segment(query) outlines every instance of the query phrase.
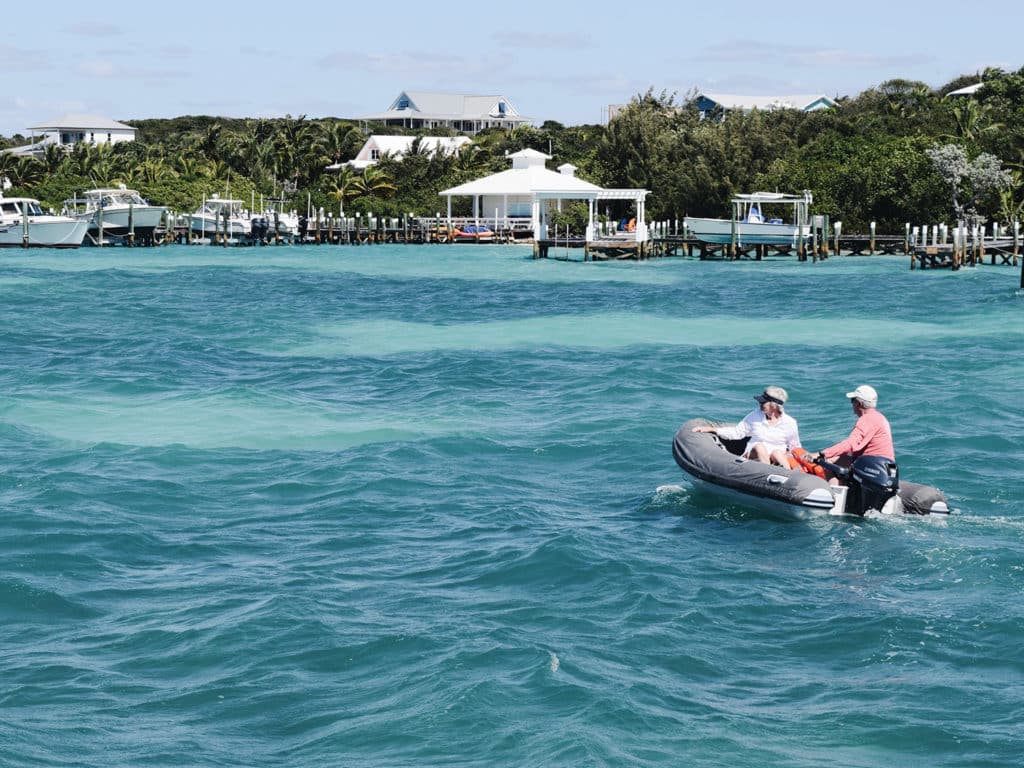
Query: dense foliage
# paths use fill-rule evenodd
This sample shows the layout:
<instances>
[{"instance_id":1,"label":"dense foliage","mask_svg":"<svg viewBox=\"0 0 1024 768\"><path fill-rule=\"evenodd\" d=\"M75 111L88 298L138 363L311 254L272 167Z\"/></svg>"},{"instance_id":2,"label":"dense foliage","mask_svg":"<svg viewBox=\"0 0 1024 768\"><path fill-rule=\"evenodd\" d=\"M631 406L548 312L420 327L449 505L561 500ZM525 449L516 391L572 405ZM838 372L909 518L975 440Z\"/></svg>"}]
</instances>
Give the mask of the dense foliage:
<instances>
[{"instance_id":1,"label":"dense foliage","mask_svg":"<svg viewBox=\"0 0 1024 768\"><path fill-rule=\"evenodd\" d=\"M840 102L835 109L808 113L786 110L700 115L693 92L677 102L674 94L640 93L606 125L564 126L558 123L483 132L458 155L433 155L417 145L402 159L388 157L364 171L327 169L354 157L366 138L357 123L333 118L230 119L201 116L129 121L140 131L138 141L110 146L77 146L69 153L51 147L41 159L27 159L0 152L0 173L13 183L13 192L35 196L54 208L87 188L123 183L177 212L194 210L204 195L217 193L243 199L285 196L293 208L390 215L431 215L444 209L439 191L508 167L507 154L528 147L552 154L551 168L567 161L577 166L579 175L602 186L651 189L647 210L652 220L679 219L686 215L727 215L732 194L760 190L795 192L809 188L815 196L814 211L844 222L847 231L864 231L875 220L881 231L902 231L903 222L930 223L974 214L1007 222L1024 213L1024 68L1014 74L991 68L980 75L985 85L971 97L945 95L979 78L963 76L936 91L921 83L895 79ZM470 201L455 199L455 214L469 214ZM0 147L24 143L21 136L0 141ZM600 211L616 218L625 212L609 208ZM578 219L579 211L571 208L563 216Z\"/></svg>"}]
</instances>

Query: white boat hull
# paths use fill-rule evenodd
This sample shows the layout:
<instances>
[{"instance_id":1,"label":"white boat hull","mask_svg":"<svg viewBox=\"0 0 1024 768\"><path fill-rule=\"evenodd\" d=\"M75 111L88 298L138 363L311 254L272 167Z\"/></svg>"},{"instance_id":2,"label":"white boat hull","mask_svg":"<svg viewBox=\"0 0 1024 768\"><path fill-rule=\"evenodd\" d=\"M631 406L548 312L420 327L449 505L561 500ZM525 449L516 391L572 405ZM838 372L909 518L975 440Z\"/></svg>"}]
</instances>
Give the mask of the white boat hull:
<instances>
[{"instance_id":1,"label":"white boat hull","mask_svg":"<svg viewBox=\"0 0 1024 768\"><path fill-rule=\"evenodd\" d=\"M160 224L165 212L165 208L154 206L133 206L130 212L128 208L104 208L102 215L102 231L104 237L125 237L134 232L137 237L149 237ZM90 233L97 240L99 236L100 226L100 216L96 212L81 215L89 224L88 228Z\"/></svg>"},{"instance_id":2,"label":"white boat hull","mask_svg":"<svg viewBox=\"0 0 1024 768\"><path fill-rule=\"evenodd\" d=\"M737 244L742 245L764 244L797 247L802 236L805 243L812 233L809 225L798 226L794 224L738 222L734 224L731 220L687 217L683 224L692 232L694 237L703 242L717 244L729 244L733 242L734 230Z\"/></svg>"},{"instance_id":3,"label":"white boat hull","mask_svg":"<svg viewBox=\"0 0 1024 768\"><path fill-rule=\"evenodd\" d=\"M0 224L0 247L30 247L77 248L81 246L87 232L88 222L67 217L56 216L29 220L27 244L25 240L25 226L19 221Z\"/></svg>"},{"instance_id":4,"label":"white boat hull","mask_svg":"<svg viewBox=\"0 0 1024 768\"><path fill-rule=\"evenodd\" d=\"M193 233L199 235L212 238L215 234L223 235L225 230L225 223L222 217L216 221L214 218L192 214L190 226ZM251 224L249 220L230 218L227 221L227 233L230 238L248 237L251 232Z\"/></svg>"}]
</instances>

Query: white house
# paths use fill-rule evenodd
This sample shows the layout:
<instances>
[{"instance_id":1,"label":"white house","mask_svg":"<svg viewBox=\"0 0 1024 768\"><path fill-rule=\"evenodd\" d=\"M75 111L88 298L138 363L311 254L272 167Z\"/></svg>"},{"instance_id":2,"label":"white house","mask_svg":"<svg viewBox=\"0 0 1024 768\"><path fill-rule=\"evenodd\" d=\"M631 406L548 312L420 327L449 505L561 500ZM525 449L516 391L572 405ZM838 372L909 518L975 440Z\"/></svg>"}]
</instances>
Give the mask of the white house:
<instances>
[{"instance_id":1,"label":"white house","mask_svg":"<svg viewBox=\"0 0 1024 768\"><path fill-rule=\"evenodd\" d=\"M535 239L547 238L546 218L549 204L559 209L563 200L583 200L588 203L589 217L586 238L588 242L593 241L596 230L594 224L599 200L626 199L636 203L636 230L629 235L637 241L644 241L648 239L644 216L644 206L647 190L609 190L575 177L575 166L565 163L554 172L545 167L550 156L532 149L525 149L509 156L513 164L510 169L442 191L440 195L447 198L447 219L451 222L452 196L472 196L474 217L497 223L512 218L529 218Z\"/></svg>"},{"instance_id":2,"label":"white house","mask_svg":"<svg viewBox=\"0 0 1024 768\"><path fill-rule=\"evenodd\" d=\"M425 151L431 157L439 153L450 155L456 154L473 140L466 136L451 137L371 135L354 159L350 160L347 164L360 170L376 163L386 154L398 159L410 152L414 143L418 140L421 151ZM338 170L343 164L328 165L328 170Z\"/></svg>"},{"instance_id":3,"label":"white house","mask_svg":"<svg viewBox=\"0 0 1024 768\"><path fill-rule=\"evenodd\" d=\"M403 91L385 112L359 117L359 121L416 129L448 128L462 133L473 134L488 128L501 127L510 128L531 122L530 118L522 117L517 110L505 97L498 95L473 95L438 93L415 91Z\"/></svg>"},{"instance_id":4,"label":"white house","mask_svg":"<svg viewBox=\"0 0 1024 768\"><path fill-rule=\"evenodd\" d=\"M836 107L836 101L823 94L771 96L754 96L701 92L696 99L697 106L703 116L715 109L750 111L756 109L763 111L772 111L782 109L794 109L807 112Z\"/></svg>"},{"instance_id":5,"label":"white house","mask_svg":"<svg viewBox=\"0 0 1024 768\"><path fill-rule=\"evenodd\" d=\"M92 115L68 114L55 121L34 126L29 130L42 133L48 142L68 146L81 142L87 142L91 144L112 144L135 140L137 131L134 127L111 119Z\"/></svg>"},{"instance_id":6,"label":"white house","mask_svg":"<svg viewBox=\"0 0 1024 768\"><path fill-rule=\"evenodd\" d=\"M101 144L115 144L126 141L133 141L136 137L136 129L131 126L111 119L93 115L68 114L54 121L30 127L32 134L42 134L42 139L31 144L10 150L11 153L21 155L42 153L46 146L54 144L68 148L78 143Z\"/></svg>"}]
</instances>

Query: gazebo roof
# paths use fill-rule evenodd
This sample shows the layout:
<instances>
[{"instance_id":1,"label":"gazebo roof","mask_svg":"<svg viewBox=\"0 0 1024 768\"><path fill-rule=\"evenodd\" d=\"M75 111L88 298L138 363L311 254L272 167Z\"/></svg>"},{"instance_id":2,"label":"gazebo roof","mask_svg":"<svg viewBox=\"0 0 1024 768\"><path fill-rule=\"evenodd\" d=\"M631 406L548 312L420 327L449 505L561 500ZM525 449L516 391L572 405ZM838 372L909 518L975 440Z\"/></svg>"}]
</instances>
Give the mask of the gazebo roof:
<instances>
[{"instance_id":1,"label":"gazebo roof","mask_svg":"<svg viewBox=\"0 0 1024 768\"><path fill-rule=\"evenodd\" d=\"M516 196L530 195L541 192L565 195L579 194L588 198L601 191L601 187L574 176L575 166L563 163L562 172L548 170L544 164L551 156L533 149L527 148L507 156L514 166L510 169L442 191L440 195L449 196L511 195Z\"/></svg>"},{"instance_id":2,"label":"gazebo roof","mask_svg":"<svg viewBox=\"0 0 1024 768\"><path fill-rule=\"evenodd\" d=\"M525 168L513 168L442 191L442 196L517 195L530 195L537 191L593 194L601 191L601 187L573 176L549 170L543 167L532 166Z\"/></svg>"}]
</instances>

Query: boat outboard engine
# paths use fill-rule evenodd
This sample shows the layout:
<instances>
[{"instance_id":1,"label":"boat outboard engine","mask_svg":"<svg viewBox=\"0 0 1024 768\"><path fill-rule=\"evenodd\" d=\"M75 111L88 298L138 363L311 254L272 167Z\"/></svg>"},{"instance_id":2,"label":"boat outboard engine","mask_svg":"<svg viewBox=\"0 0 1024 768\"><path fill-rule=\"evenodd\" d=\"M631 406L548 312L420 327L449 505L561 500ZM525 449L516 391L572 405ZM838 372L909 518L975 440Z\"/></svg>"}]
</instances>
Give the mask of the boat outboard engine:
<instances>
[{"instance_id":1,"label":"boat outboard engine","mask_svg":"<svg viewBox=\"0 0 1024 768\"><path fill-rule=\"evenodd\" d=\"M254 243L265 243L269 227L268 220L264 217L252 217L250 224L250 234Z\"/></svg>"},{"instance_id":2,"label":"boat outboard engine","mask_svg":"<svg viewBox=\"0 0 1024 768\"><path fill-rule=\"evenodd\" d=\"M886 511L885 504L898 495L899 488L898 467L895 461L884 457L864 455L856 459L851 467L847 482L849 489L847 501L847 510L855 514L864 515L868 510Z\"/></svg>"},{"instance_id":3,"label":"boat outboard engine","mask_svg":"<svg viewBox=\"0 0 1024 768\"><path fill-rule=\"evenodd\" d=\"M898 466L894 460L885 457L865 455L857 458L848 469L822 460L818 462L843 481L847 488L845 511L850 514L863 515L872 510L889 514L902 512L902 502L898 494L899 488Z\"/></svg>"}]
</instances>

